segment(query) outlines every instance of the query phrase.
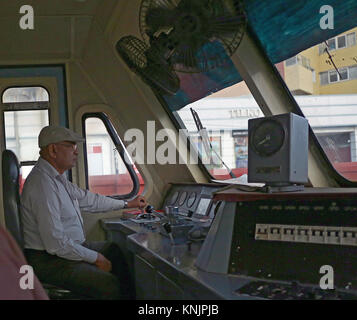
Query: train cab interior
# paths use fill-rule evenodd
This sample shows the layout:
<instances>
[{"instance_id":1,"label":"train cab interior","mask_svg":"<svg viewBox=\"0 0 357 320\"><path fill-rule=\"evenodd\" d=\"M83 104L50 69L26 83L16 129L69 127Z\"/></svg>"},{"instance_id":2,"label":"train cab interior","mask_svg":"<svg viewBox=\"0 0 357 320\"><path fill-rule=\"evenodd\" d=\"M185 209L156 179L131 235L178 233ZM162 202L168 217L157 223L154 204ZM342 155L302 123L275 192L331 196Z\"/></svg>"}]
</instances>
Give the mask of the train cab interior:
<instances>
[{"instance_id":1,"label":"train cab interior","mask_svg":"<svg viewBox=\"0 0 357 320\"><path fill-rule=\"evenodd\" d=\"M21 218L6 204L13 195L12 182L20 197L25 180L39 158L38 135L41 129L50 124L66 127L82 135L87 141L78 145L78 164L68 172L68 179L80 187L115 199L130 200L142 194L149 204L144 210L128 209L95 213L82 212L87 240L95 241L115 241L124 252L136 299L210 300L299 299L357 299L357 1L284 0L6 0L0 2L0 124L1 128L0 223L17 241L16 226L21 225ZM8 150L16 156L19 169L18 177L8 179L11 170L4 165ZM55 299L70 297L65 289L52 295Z\"/></svg>"}]
</instances>

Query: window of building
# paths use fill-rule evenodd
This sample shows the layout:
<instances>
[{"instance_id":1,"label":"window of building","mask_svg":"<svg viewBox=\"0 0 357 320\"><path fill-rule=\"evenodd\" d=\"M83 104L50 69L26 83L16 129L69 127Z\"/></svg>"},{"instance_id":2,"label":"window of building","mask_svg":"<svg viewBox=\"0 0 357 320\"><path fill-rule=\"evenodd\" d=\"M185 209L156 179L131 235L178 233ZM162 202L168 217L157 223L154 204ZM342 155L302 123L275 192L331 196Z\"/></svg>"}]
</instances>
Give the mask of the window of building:
<instances>
[{"instance_id":1,"label":"window of building","mask_svg":"<svg viewBox=\"0 0 357 320\"><path fill-rule=\"evenodd\" d=\"M347 37L347 46L350 47L356 45L356 33L355 32L347 34L346 39Z\"/></svg>"},{"instance_id":2,"label":"window of building","mask_svg":"<svg viewBox=\"0 0 357 320\"><path fill-rule=\"evenodd\" d=\"M321 43L320 45L319 43L319 55L323 54L325 51L327 47L325 43Z\"/></svg>"},{"instance_id":3,"label":"window of building","mask_svg":"<svg viewBox=\"0 0 357 320\"><path fill-rule=\"evenodd\" d=\"M302 55L297 55L293 57L286 60L285 63L286 67L292 66L298 64L302 66L307 69L311 70L311 71L313 70L310 63L310 59Z\"/></svg>"},{"instance_id":4,"label":"window of building","mask_svg":"<svg viewBox=\"0 0 357 320\"><path fill-rule=\"evenodd\" d=\"M337 46L340 50L340 48L345 48L346 46L346 36L341 36L337 38Z\"/></svg>"},{"instance_id":5,"label":"window of building","mask_svg":"<svg viewBox=\"0 0 357 320\"><path fill-rule=\"evenodd\" d=\"M339 82L340 81L353 80L357 79L357 66L352 66L350 67L342 68L338 70L339 72L332 70L325 72L321 72L320 75L320 83L321 85L325 85L331 83Z\"/></svg>"},{"instance_id":6,"label":"window of building","mask_svg":"<svg viewBox=\"0 0 357 320\"><path fill-rule=\"evenodd\" d=\"M329 76L328 72L324 72L320 73L320 83L321 85L325 85L329 83Z\"/></svg>"},{"instance_id":7,"label":"window of building","mask_svg":"<svg viewBox=\"0 0 357 320\"><path fill-rule=\"evenodd\" d=\"M334 37L333 39L331 39L327 40L327 46L329 50L335 50L336 48L336 42Z\"/></svg>"},{"instance_id":8,"label":"window of building","mask_svg":"<svg viewBox=\"0 0 357 320\"><path fill-rule=\"evenodd\" d=\"M348 69L346 68L341 68L343 69L339 69L339 79L340 81L347 80L348 80Z\"/></svg>"},{"instance_id":9,"label":"window of building","mask_svg":"<svg viewBox=\"0 0 357 320\"><path fill-rule=\"evenodd\" d=\"M5 132L5 148L14 152L21 166L20 183L20 193L26 178L32 169L39 156L38 136L42 128L49 125L49 96L47 90L41 87L16 87L6 89L2 96L2 108Z\"/></svg>"},{"instance_id":10,"label":"window of building","mask_svg":"<svg viewBox=\"0 0 357 320\"><path fill-rule=\"evenodd\" d=\"M139 172L132 162L114 128L107 117L101 113L95 114L86 114L83 119L86 142L85 147L87 187L92 192L108 196L113 196L117 198L129 198L143 192L144 186L144 182Z\"/></svg>"},{"instance_id":11,"label":"window of building","mask_svg":"<svg viewBox=\"0 0 357 320\"><path fill-rule=\"evenodd\" d=\"M302 66L303 66L308 69L311 69L310 60L304 56L301 56L301 62Z\"/></svg>"},{"instance_id":12,"label":"window of building","mask_svg":"<svg viewBox=\"0 0 357 320\"><path fill-rule=\"evenodd\" d=\"M295 57L290 58L285 61L286 66L291 66L297 64L297 56L293 56Z\"/></svg>"},{"instance_id":13,"label":"window of building","mask_svg":"<svg viewBox=\"0 0 357 320\"><path fill-rule=\"evenodd\" d=\"M324 53L326 48L328 48L328 50L332 50L341 49L354 46L356 45L356 34L357 33L353 32L348 34L339 36L331 39L327 40L327 47L325 43L323 43L319 44L319 55L323 54Z\"/></svg>"},{"instance_id":14,"label":"window of building","mask_svg":"<svg viewBox=\"0 0 357 320\"><path fill-rule=\"evenodd\" d=\"M337 72L333 70L334 71L329 71L329 81L330 83L337 82L339 80Z\"/></svg>"},{"instance_id":15,"label":"window of building","mask_svg":"<svg viewBox=\"0 0 357 320\"><path fill-rule=\"evenodd\" d=\"M349 78L350 80L354 80L357 79L357 64L356 66L352 66L348 68L349 74Z\"/></svg>"}]
</instances>

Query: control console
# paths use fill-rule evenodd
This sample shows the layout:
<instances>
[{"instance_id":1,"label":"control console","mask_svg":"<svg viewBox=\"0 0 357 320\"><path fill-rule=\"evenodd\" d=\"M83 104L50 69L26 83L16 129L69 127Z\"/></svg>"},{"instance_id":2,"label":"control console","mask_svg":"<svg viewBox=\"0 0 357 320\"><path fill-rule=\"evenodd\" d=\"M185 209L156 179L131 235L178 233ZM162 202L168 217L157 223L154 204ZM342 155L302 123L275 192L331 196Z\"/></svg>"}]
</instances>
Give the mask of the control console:
<instances>
[{"instance_id":1,"label":"control console","mask_svg":"<svg viewBox=\"0 0 357 320\"><path fill-rule=\"evenodd\" d=\"M171 238L172 244L186 243L188 241L201 241L205 239L214 216L217 204L212 201L213 192L218 190L223 186L214 184L172 184L164 200L160 210L156 210L150 205L146 207L144 211L131 217L130 220L139 226L144 227L147 231L158 232L166 237Z\"/></svg>"},{"instance_id":2,"label":"control console","mask_svg":"<svg viewBox=\"0 0 357 320\"><path fill-rule=\"evenodd\" d=\"M197 259L196 265L200 270L249 279L247 284L234 290L235 296L246 295L269 299L357 299L357 284L355 273L357 266L357 190L346 189L308 188L300 192L263 194L258 192L246 192L231 188L215 194L214 201L223 201Z\"/></svg>"}]
</instances>

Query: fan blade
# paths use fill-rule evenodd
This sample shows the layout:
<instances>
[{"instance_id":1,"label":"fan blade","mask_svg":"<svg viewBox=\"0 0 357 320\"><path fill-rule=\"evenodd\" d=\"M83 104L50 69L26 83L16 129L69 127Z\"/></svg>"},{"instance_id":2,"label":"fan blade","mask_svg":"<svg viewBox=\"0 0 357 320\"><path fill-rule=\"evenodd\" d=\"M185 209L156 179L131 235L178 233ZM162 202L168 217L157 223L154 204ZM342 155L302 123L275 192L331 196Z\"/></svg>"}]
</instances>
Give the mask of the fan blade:
<instances>
[{"instance_id":1,"label":"fan blade","mask_svg":"<svg viewBox=\"0 0 357 320\"><path fill-rule=\"evenodd\" d=\"M133 36L127 36L120 39L116 44L116 48L119 54L127 64L131 68L144 69L147 65L147 59L145 53L148 49L148 46L144 42L137 38Z\"/></svg>"},{"instance_id":2,"label":"fan blade","mask_svg":"<svg viewBox=\"0 0 357 320\"><path fill-rule=\"evenodd\" d=\"M167 94L174 95L180 88L180 81L176 73L172 69L169 65L162 65L154 63L150 63L141 74L148 80L149 84L153 84L157 88Z\"/></svg>"},{"instance_id":3,"label":"fan blade","mask_svg":"<svg viewBox=\"0 0 357 320\"><path fill-rule=\"evenodd\" d=\"M217 16L211 19L210 28L209 28L211 32L215 35L220 34L231 34L236 33L244 22L245 16L243 15L241 16Z\"/></svg>"},{"instance_id":4,"label":"fan blade","mask_svg":"<svg viewBox=\"0 0 357 320\"><path fill-rule=\"evenodd\" d=\"M232 50L232 46L234 49L236 46L235 47L236 42L234 41L235 37L232 41L232 38L230 37L225 37L221 35L215 37L216 40L220 41L221 45L223 46L227 54L232 55L234 52L234 50ZM239 45L239 42L238 43Z\"/></svg>"},{"instance_id":5,"label":"fan blade","mask_svg":"<svg viewBox=\"0 0 357 320\"><path fill-rule=\"evenodd\" d=\"M167 27L171 27L175 19L176 15L177 14L175 10L171 10L166 8L151 8L147 13L145 19L148 31L152 34L161 30L162 28Z\"/></svg>"},{"instance_id":6,"label":"fan blade","mask_svg":"<svg viewBox=\"0 0 357 320\"><path fill-rule=\"evenodd\" d=\"M140 15L140 31L144 39L148 40L150 47L146 52L146 56L151 69L158 61L161 68L165 67L172 68L177 71L192 73L211 70L227 62L238 46L242 38L246 25L246 17L243 7L243 0L142 0ZM170 74L166 78L174 79L174 75ZM159 84L161 80L155 79ZM158 70L153 73L159 74Z\"/></svg>"},{"instance_id":7,"label":"fan blade","mask_svg":"<svg viewBox=\"0 0 357 320\"><path fill-rule=\"evenodd\" d=\"M183 71L187 69L191 71L188 72L194 72L194 70L199 70L199 68L197 65L197 60L195 54L196 50L193 48L187 45L181 45L180 47L176 49L175 54L173 54L170 60L172 65L173 65L175 70Z\"/></svg>"},{"instance_id":8,"label":"fan blade","mask_svg":"<svg viewBox=\"0 0 357 320\"><path fill-rule=\"evenodd\" d=\"M179 78L167 62L160 57L159 53L154 49L150 48L141 40L133 36L126 36L117 41L116 48L119 54L132 71L136 73L146 82L151 86L153 86L158 89L167 94L174 94L179 90L180 86Z\"/></svg>"}]
</instances>

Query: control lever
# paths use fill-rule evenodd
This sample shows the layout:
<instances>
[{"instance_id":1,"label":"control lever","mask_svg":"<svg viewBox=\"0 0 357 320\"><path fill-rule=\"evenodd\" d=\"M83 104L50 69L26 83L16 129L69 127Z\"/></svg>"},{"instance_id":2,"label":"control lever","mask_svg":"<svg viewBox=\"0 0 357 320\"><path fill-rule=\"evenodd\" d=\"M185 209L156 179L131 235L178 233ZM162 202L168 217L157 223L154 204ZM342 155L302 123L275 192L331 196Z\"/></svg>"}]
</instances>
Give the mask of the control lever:
<instances>
[{"instance_id":1,"label":"control lever","mask_svg":"<svg viewBox=\"0 0 357 320\"><path fill-rule=\"evenodd\" d=\"M171 244L174 245L175 245L175 243L172 233L171 224L167 222L162 225L165 230L166 231L170 238Z\"/></svg>"},{"instance_id":2,"label":"control lever","mask_svg":"<svg viewBox=\"0 0 357 320\"><path fill-rule=\"evenodd\" d=\"M154 210L154 207L152 205L148 205L144 210L143 208L143 212L137 215L136 219L151 219L155 217L157 217L161 219L164 217L162 214Z\"/></svg>"},{"instance_id":3,"label":"control lever","mask_svg":"<svg viewBox=\"0 0 357 320\"><path fill-rule=\"evenodd\" d=\"M157 217L161 219L162 218L164 218L164 215L161 213L153 209L155 208L151 205L148 205L145 210L147 213L152 214Z\"/></svg>"}]
</instances>

